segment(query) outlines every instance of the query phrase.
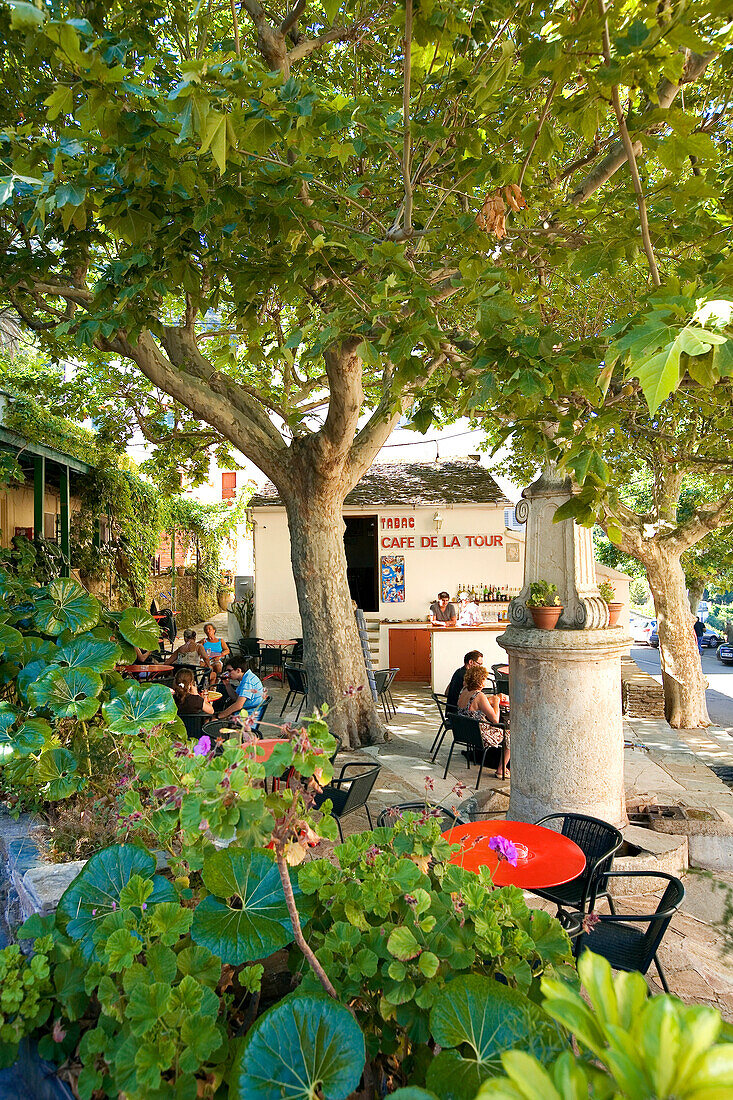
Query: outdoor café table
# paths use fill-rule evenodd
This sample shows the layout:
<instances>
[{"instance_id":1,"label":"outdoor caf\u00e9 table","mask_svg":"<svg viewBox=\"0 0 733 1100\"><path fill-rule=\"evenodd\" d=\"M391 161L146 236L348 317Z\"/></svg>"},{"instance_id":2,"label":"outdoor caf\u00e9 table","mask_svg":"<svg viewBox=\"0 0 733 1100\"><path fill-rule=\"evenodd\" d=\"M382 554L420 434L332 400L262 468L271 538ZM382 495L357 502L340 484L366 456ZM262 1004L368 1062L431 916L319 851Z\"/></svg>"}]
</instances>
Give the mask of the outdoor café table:
<instances>
[{"instance_id":1,"label":"outdoor caf\u00e9 table","mask_svg":"<svg viewBox=\"0 0 733 1100\"><path fill-rule=\"evenodd\" d=\"M460 844L462 849L451 857L450 862L476 872L482 867L488 867L496 886L514 885L527 890L542 889L566 883L576 878L585 869L586 859L584 853L572 840L553 830L529 823L507 820L473 822L455 826L443 833L444 837L452 843ZM501 836L514 843L526 846L528 853L525 859L518 859L516 867L505 860L500 860L496 852L488 845L493 836Z\"/></svg>"},{"instance_id":2,"label":"outdoor caf\u00e9 table","mask_svg":"<svg viewBox=\"0 0 733 1100\"><path fill-rule=\"evenodd\" d=\"M174 670L174 665L162 664L136 664L123 666L122 671L125 674L136 677L140 679L146 679L153 675L162 675Z\"/></svg>"},{"instance_id":3,"label":"outdoor caf\u00e9 table","mask_svg":"<svg viewBox=\"0 0 733 1100\"><path fill-rule=\"evenodd\" d=\"M288 739L278 739L273 738L254 741L243 747L246 749L251 747L255 749L256 753L256 760L259 762L264 762L268 760L277 746L289 743ZM273 791L279 788L280 779L272 777L272 784ZM286 787L293 773L294 769L290 768L287 773L285 780ZM268 784L265 780L265 788Z\"/></svg>"}]
</instances>

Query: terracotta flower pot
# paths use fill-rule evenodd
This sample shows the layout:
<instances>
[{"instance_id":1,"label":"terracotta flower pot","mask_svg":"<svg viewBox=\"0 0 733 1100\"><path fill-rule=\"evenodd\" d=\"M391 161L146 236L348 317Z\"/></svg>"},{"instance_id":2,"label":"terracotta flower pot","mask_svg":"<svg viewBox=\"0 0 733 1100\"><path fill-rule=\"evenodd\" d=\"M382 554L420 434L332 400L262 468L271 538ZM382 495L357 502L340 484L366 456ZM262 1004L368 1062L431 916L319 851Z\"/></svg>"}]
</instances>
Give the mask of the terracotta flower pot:
<instances>
[{"instance_id":1,"label":"terracotta flower pot","mask_svg":"<svg viewBox=\"0 0 733 1100\"><path fill-rule=\"evenodd\" d=\"M529 607L533 619L535 627L542 629L549 630L555 629L560 616L565 608L561 605L551 606Z\"/></svg>"},{"instance_id":2,"label":"terracotta flower pot","mask_svg":"<svg viewBox=\"0 0 733 1100\"><path fill-rule=\"evenodd\" d=\"M617 625L624 604L620 602L611 602L608 604L609 612L609 627L613 627Z\"/></svg>"}]
</instances>

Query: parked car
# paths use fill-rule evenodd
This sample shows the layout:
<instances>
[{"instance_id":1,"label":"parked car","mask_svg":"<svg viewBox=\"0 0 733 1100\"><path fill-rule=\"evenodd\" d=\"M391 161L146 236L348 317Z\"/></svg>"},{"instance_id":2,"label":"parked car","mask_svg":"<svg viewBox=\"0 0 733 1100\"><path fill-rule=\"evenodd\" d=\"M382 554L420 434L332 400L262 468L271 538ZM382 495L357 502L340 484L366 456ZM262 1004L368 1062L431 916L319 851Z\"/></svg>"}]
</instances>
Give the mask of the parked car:
<instances>
[{"instance_id":1,"label":"parked car","mask_svg":"<svg viewBox=\"0 0 733 1100\"><path fill-rule=\"evenodd\" d=\"M651 620L638 617L639 616L630 616L629 621L630 632L635 643L638 644L648 644L650 635L655 625Z\"/></svg>"},{"instance_id":2,"label":"parked car","mask_svg":"<svg viewBox=\"0 0 733 1100\"><path fill-rule=\"evenodd\" d=\"M711 629L706 627L705 631L701 638L701 646L704 648L712 648L717 650L721 645L723 639L718 633ZM649 639L649 645L657 649L659 646L658 629L655 627L651 633Z\"/></svg>"},{"instance_id":3,"label":"parked car","mask_svg":"<svg viewBox=\"0 0 733 1100\"><path fill-rule=\"evenodd\" d=\"M719 661L727 665L733 665L733 645L731 645L726 642L722 642L717 648L716 655Z\"/></svg>"}]
</instances>

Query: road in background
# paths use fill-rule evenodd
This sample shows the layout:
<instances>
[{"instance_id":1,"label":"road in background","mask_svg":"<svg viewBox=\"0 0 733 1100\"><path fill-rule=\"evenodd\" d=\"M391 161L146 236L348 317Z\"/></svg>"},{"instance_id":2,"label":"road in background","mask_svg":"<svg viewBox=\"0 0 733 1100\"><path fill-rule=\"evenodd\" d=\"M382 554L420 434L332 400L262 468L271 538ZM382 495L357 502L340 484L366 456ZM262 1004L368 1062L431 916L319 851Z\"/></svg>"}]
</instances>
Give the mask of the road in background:
<instances>
[{"instance_id":1,"label":"road in background","mask_svg":"<svg viewBox=\"0 0 733 1100\"><path fill-rule=\"evenodd\" d=\"M709 716L714 724L733 732L733 666L724 665L718 660L713 649L704 649L702 655L702 664L703 672L710 685L706 694ZM633 646L631 650L631 655L641 669L661 681L660 651L648 646Z\"/></svg>"}]
</instances>

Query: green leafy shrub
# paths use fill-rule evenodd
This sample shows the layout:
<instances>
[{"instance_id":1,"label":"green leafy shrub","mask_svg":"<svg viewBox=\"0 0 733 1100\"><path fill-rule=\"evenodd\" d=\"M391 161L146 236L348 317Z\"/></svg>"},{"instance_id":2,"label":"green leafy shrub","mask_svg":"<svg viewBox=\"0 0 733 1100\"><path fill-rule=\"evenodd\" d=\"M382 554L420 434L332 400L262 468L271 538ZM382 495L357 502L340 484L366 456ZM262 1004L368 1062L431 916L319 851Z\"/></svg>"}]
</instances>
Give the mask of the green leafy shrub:
<instances>
[{"instance_id":1,"label":"green leafy shrub","mask_svg":"<svg viewBox=\"0 0 733 1100\"><path fill-rule=\"evenodd\" d=\"M537 607L560 606L560 600L556 584L547 583L544 579L530 583L530 594L527 598L526 603L528 607Z\"/></svg>"},{"instance_id":2,"label":"green leafy shrub","mask_svg":"<svg viewBox=\"0 0 733 1100\"><path fill-rule=\"evenodd\" d=\"M615 588L607 581L603 581L598 587L601 598L608 604L612 603L615 598Z\"/></svg>"},{"instance_id":3,"label":"green leafy shrub","mask_svg":"<svg viewBox=\"0 0 733 1100\"><path fill-rule=\"evenodd\" d=\"M577 966L590 1004L571 986L548 978L542 982L544 1012L571 1031L581 1051L578 1058L568 1051L562 1054L551 1065L543 1066L530 1052L514 1050L501 1056L505 1075L484 1083L476 1100L537 1100L565 1100L569 1097L613 1097L622 1100L715 1100L733 1095L733 1043L719 1043L723 1020L717 1010L705 1006L685 1005L672 995L650 996L644 977L637 973L613 973L605 959L585 951Z\"/></svg>"},{"instance_id":4,"label":"green leafy shrub","mask_svg":"<svg viewBox=\"0 0 733 1100\"><path fill-rule=\"evenodd\" d=\"M10 1066L16 1059L20 1041L48 1020L52 1008L50 971L48 955L52 947L52 937L36 939L34 956L26 958L15 943L0 950L0 1069Z\"/></svg>"},{"instance_id":5,"label":"green leafy shrub","mask_svg":"<svg viewBox=\"0 0 733 1100\"><path fill-rule=\"evenodd\" d=\"M472 974L489 980L489 989L501 989L493 979L498 978L513 988L523 1004L539 996L539 980L544 973L573 975L569 941L559 923L545 911L528 909L521 891L513 887L494 888L487 870L477 874L447 862L453 848L441 835L439 821L428 815L407 814L396 825L351 837L336 849L337 865L323 859L302 866L298 882L309 903L309 940L342 1001L351 1003L367 1038L370 1057L390 1057L400 1063L400 1079L423 1084L435 1039L432 1011L446 990L455 988L456 974ZM315 976L305 972L303 989L317 989ZM463 1092L471 1100L477 1081Z\"/></svg>"}]
</instances>

